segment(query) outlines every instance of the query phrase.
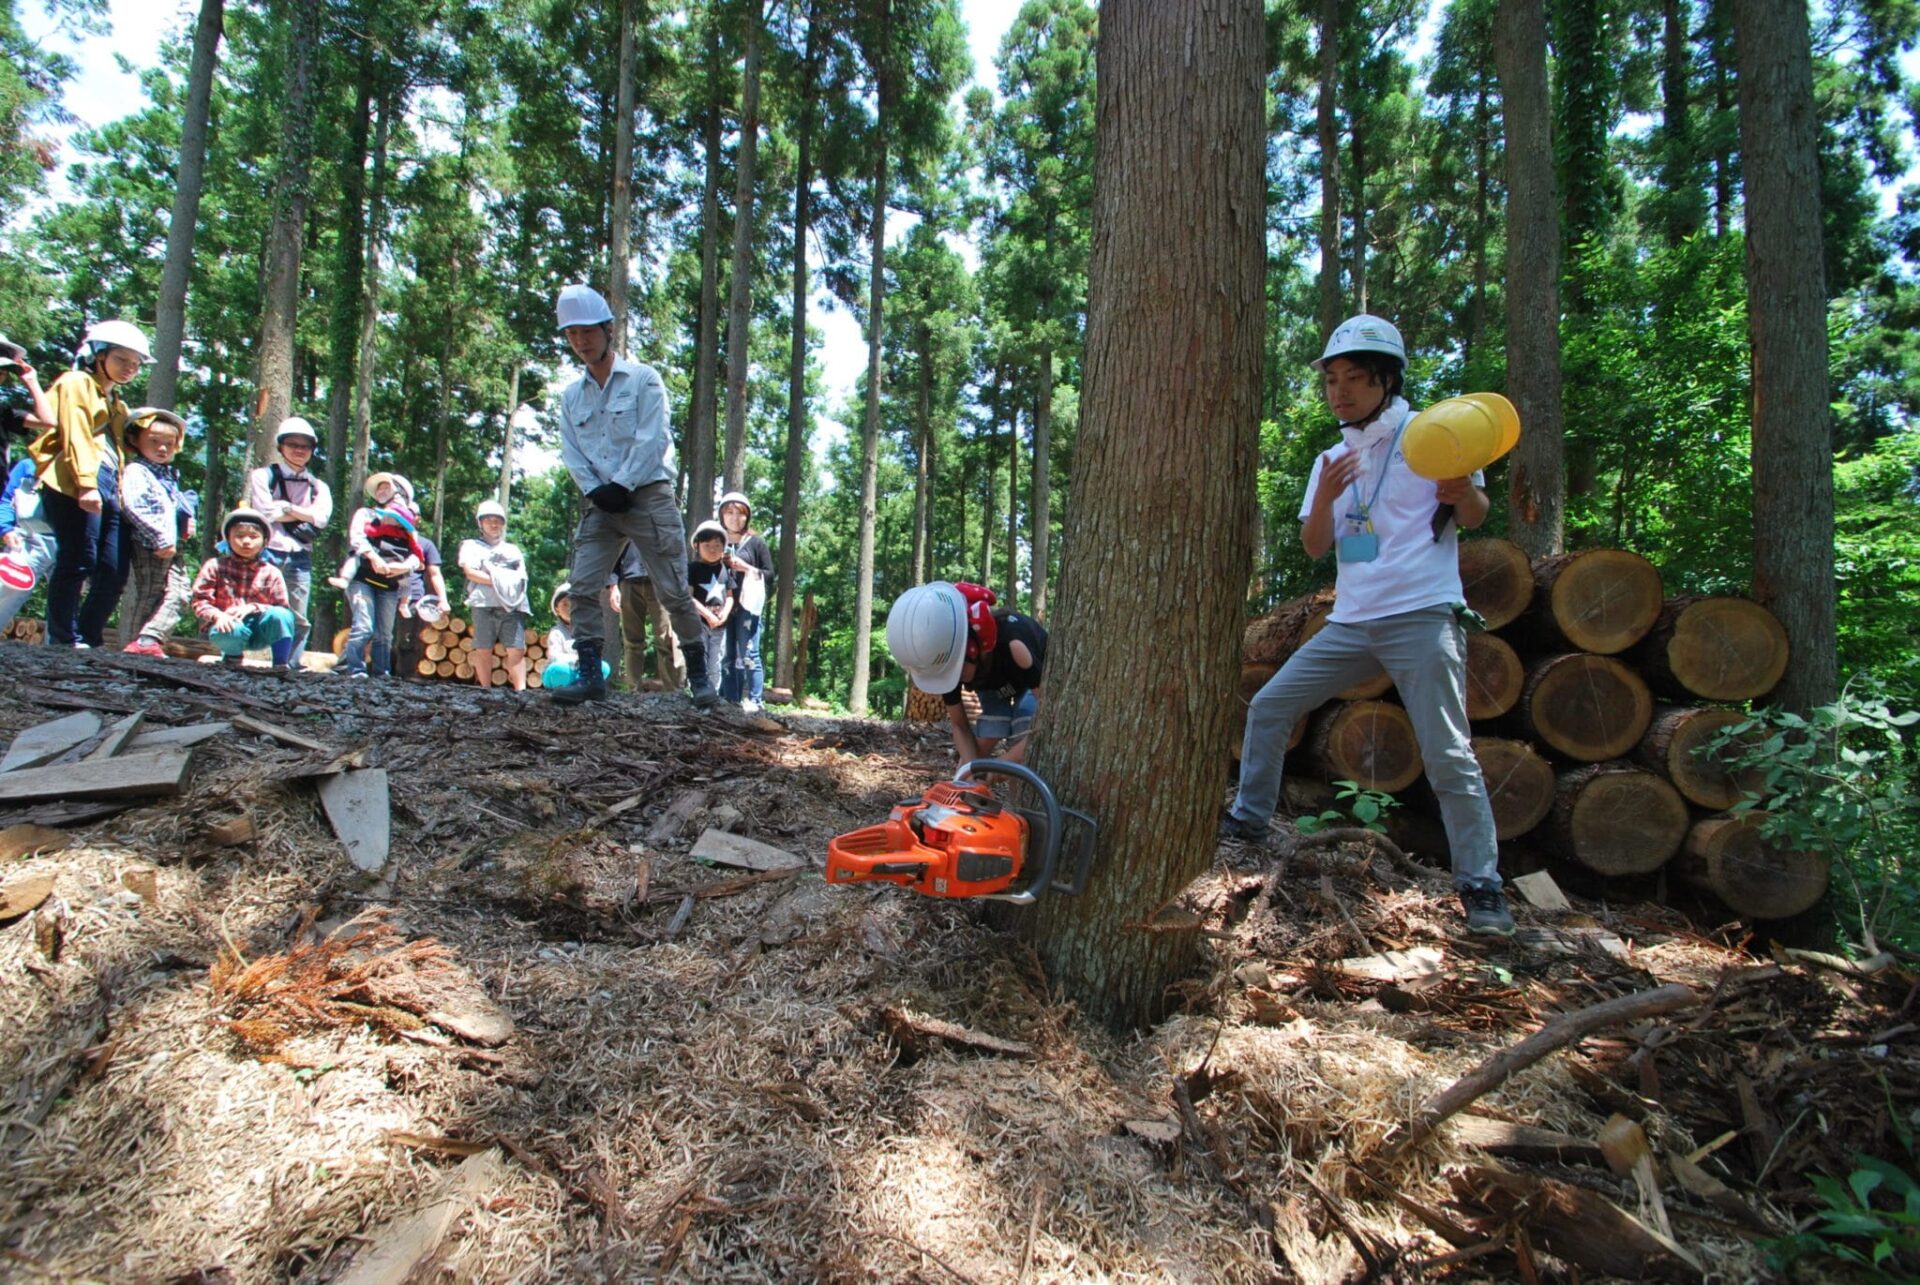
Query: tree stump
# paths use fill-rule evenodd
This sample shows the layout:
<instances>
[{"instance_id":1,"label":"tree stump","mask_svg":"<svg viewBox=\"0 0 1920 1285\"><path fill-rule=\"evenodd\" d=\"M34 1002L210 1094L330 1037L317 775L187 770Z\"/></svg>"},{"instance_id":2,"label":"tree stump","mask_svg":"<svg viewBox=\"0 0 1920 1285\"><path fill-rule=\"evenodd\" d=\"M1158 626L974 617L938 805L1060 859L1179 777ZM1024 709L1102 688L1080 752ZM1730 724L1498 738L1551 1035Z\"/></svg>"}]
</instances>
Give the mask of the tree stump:
<instances>
[{"instance_id":1,"label":"tree stump","mask_svg":"<svg viewBox=\"0 0 1920 1285\"><path fill-rule=\"evenodd\" d=\"M1736 773L1699 753L1722 729L1746 720L1747 715L1733 709L1659 706L1633 755L1635 761L1669 780L1686 799L1712 811L1723 811L1734 806L1747 791L1759 792L1765 773L1754 769Z\"/></svg>"},{"instance_id":2,"label":"tree stump","mask_svg":"<svg viewBox=\"0 0 1920 1285\"><path fill-rule=\"evenodd\" d=\"M1698 821L1687 834L1683 853L1675 860L1675 870L1689 883L1710 892L1740 916L1757 919L1781 919L1798 914L1814 906L1827 891L1831 864L1824 855L1780 850L1761 835L1762 813L1751 812L1737 815L1709 817Z\"/></svg>"},{"instance_id":3,"label":"tree stump","mask_svg":"<svg viewBox=\"0 0 1920 1285\"><path fill-rule=\"evenodd\" d=\"M1326 706L1307 735L1308 757L1323 778L1330 781L1353 780L1364 788L1392 793L1406 788L1422 775L1423 765L1411 720L1402 707L1385 701L1363 700Z\"/></svg>"},{"instance_id":4,"label":"tree stump","mask_svg":"<svg viewBox=\"0 0 1920 1285\"><path fill-rule=\"evenodd\" d=\"M1526 741L1491 737L1475 737L1470 744L1483 773L1499 841L1516 838L1535 830L1553 809L1556 783L1552 766Z\"/></svg>"},{"instance_id":5,"label":"tree stump","mask_svg":"<svg viewBox=\"0 0 1920 1285\"><path fill-rule=\"evenodd\" d=\"M1601 549L1537 558L1532 565L1535 581L1535 598L1527 618L1527 631L1547 646L1566 645L1584 651L1611 656L1639 642L1653 626L1663 607L1663 590L1659 573L1644 557L1624 550Z\"/></svg>"},{"instance_id":6,"label":"tree stump","mask_svg":"<svg viewBox=\"0 0 1920 1285\"><path fill-rule=\"evenodd\" d=\"M1610 876L1646 873L1661 867L1678 851L1688 832L1690 817L1685 802L1671 784L1654 774L1617 761L1583 766L1557 775L1554 804L1546 823L1561 852L1596 873Z\"/></svg>"},{"instance_id":7,"label":"tree stump","mask_svg":"<svg viewBox=\"0 0 1920 1285\"><path fill-rule=\"evenodd\" d=\"M1742 701L1763 697L1778 684L1790 660L1786 632L1776 616L1760 604L1738 597L1680 597L1668 598L1646 638L1634 650L1631 659L1655 691L1681 699L1696 697L1718 701Z\"/></svg>"},{"instance_id":8,"label":"tree stump","mask_svg":"<svg viewBox=\"0 0 1920 1285\"><path fill-rule=\"evenodd\" d=\"M1466 692L1468 718L1476 721L1497 718L1509 713L1520 700L1525 684L1525 671L1517 654L1507 641L1489 634L1475 633L1467 636L1466 661Z\"/></svg>"},{"instance_id":9,"label":"tree stump","mask_svg":"<svg viewBox=\"0 0 1920 1285\"><path fill-rule=\"evenodd\" d=\"M1461 539L1458 544L1459 567L1466 604L1486 619L1489 629L1499 629L1521 616L1533 600L1535 589L1533 570L1527 555L1520 547L1507 540L1495 538Z\"/></svg>"},{"instance_id":10,"label":"tree stump","mask_svg":"<svg viewBox=\"0 0 1920 1285\"><path fill-rule=\"evenodd\" d=\"M1608 656L1570 654L1546 658L1530 668L1518 708L1529 733L1565 756L1589 763L1619 758L1635 748L1651 721L1653 701L1644 681L1624 664Z\"/></svg>"},{"instance_id":11,"label":"tree stump","mask_svg":"<svg viewBox=\"0 0 1920 1285\"><path fill-rule=\"evenodd\" d=\"M1335 592L1330 588L1324 588L1285 603L1249 624L1243 634L1242 665L1280 665L1303 643L1322 627L1333 606Z\"/></svg>"}]
</instances>

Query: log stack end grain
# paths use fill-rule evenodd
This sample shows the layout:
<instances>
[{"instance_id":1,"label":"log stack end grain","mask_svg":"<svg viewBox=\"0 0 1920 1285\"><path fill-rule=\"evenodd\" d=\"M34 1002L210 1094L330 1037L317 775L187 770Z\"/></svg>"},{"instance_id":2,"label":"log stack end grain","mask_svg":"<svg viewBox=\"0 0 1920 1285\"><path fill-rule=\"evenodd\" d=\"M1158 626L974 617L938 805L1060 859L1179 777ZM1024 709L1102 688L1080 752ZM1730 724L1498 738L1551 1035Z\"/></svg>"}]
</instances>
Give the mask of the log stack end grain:
<instances>
[{"instance_id":1,"label":"log stack end grain","mask_svg":"<svg viewBox=\"0 0 1920 1285\"><path fill-rule=\"evenodd\" d=\"M1495 719L1508 714L1519 701L1524 689L1526 674L1520 658L1508 642L1491 634L1475 633L1467 636L1466 663L1466 691L1469 720L1476 721Z\"/></svg>"},{"instance_id":2,"label":"log stack end grain","mask_svg":"<svg viewBox=\"0 0 1920 1285\"><path fill-rule=\"evenodd\" d=\"M1783 676L1790 659L1789 643L1783 626L1772 612L1747 598L1725 596L1702 597L1680 596L1668 599L1645 639L1634 650L1632 661L1663 696L1729 702L1756 699L1769 693Z\"/></svg>"},{"instance_id":3,"label":"log stack end grain","mask_svg":"<svg viewBox=\"0 0 1920 1285\"><path fill-rule=\"evenodd\" d=\"M1665 601L1660 572L1643 556L1619 549L1595 549L1534 560L1535 596L1528 618L1529 631L1547 645L1560 641L1575 650L1613 656L1637 643L1653 628Z\"/></svg>"},{"instance_id":4,"label":"log stack end grain","mask_svg":"<svg viewBox=\"0 0 1920 1285\"><path fill-rule=\"evenodd\" d=\"M1547 823L1562 852L1593 872L1606 876L1645 874L1657 869L1676 854L1688 834L1690 815L1684 800L1669 782L1650 772L1619 762L1589 764L1557 775L1554 805Z\"/></svg>"},{"instance_id":5,"label":"log stack end grain","mask_svg":"<svg viewBox=\"0 0 1920 1285\"><path fill-rule=\"evenodd\" d=\"M1739 710L1711 707L1659 706L1633 755L1636 762L1669 780L1688 801L1714 812L1731 809L1748 791L1759 792L1765 774L1755 768L1735 773L1703 752L1723 730L1748 720L1748 716Z\"/></svg>"},{"instance_id":6,"label":"log stack end grain","mask_svg":"<svg viewBox=\"0 0 1920 1285\"><path fill-rule=\"evenodd\" d=\"M1317 717L1306 739L1308 755L1324 781L1353 780L1365 789L1391 793L1405 789L1419 778L1424 768L1411 720L1402 707L1382 700L1348 701L1327 707Z\"/></svg>"},{"instance_id":7,"label":"log stack end grain","mask_svg":"<svg viewBox=\"0 0 1920 1285\"><path fill-rule=\"evenodd\" d=\"M1552 809L1555 799L1555 776L1552 766L1525 741L1506 738L1474 737L1471 748L1480 764L1496 826L1496 838L1503 841L1524 836L1538 827Z\"/></svg>"},{"instance_id":8,"label":"log stack end grain","mask_svg":"<svg viewBox=\"0 0 1920 1285\"><path fill-rule=\"evenodd\" d=\"M1695 886L1711 892L1737 914L1758 919L1783 919L1809 910L1825 894L1830 878L1830 862L1824 855L1784 850L1764 838L1762 814L1751 812L1705 818L1694 824L1687 834L1684 851L1674 864L1680 876Z\"/></svg>"},{"instance_id":9,"label":"log stack end grain","mask_svg":"<svg viewBox=\"0 0 1920 1285\"><path fill-rule=\"evenodd\" d=\"M1584 653L1569 653L1542 659L1529 670L1519 707L1528 732L1562 755L1583 762L1607 761L1627 755L1641 741L1651 720L1654 702L1644 681L1628 667L1613 657Z\"/></svg>"},{"instance_id":10,"label":"log stack end grain","mask_svg":"<svg viewBox=\"0 0 1920 1285\"><path fill-rule=\"evenodd\" d=\"M1495 538L1460 540L1458 547L1459 569L1466 603L1483 617L1489 630L1500 629L1518 619L1532 602L1535 591L1533 570L1527 554L1511 541Z\"/></svg>"}]
</instances>

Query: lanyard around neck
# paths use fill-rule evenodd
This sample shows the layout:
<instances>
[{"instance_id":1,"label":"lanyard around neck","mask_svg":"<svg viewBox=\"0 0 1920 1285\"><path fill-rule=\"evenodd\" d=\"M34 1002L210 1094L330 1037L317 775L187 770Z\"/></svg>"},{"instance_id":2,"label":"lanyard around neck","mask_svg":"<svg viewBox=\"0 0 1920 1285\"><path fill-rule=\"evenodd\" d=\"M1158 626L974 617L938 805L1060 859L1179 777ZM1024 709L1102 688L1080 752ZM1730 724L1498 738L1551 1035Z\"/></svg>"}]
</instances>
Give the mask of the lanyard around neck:
<instances>
[{"instance_id":1,"label":"lanyard around neck","mask_svg":"<svg viewBox=\"0 0 1920 1285\"><path fill-rule=\"evenodd\" d=\"M1358 480L1351 484L1359 516L1364 520L1368 519L1373 505L1377 502L1392 461L1396 447L1406 423L1403 419L1402 424L1396 428L1391 438L1377 477L1372 496L1364 503L1359 502Z\"/></svg>"}]
</instances>

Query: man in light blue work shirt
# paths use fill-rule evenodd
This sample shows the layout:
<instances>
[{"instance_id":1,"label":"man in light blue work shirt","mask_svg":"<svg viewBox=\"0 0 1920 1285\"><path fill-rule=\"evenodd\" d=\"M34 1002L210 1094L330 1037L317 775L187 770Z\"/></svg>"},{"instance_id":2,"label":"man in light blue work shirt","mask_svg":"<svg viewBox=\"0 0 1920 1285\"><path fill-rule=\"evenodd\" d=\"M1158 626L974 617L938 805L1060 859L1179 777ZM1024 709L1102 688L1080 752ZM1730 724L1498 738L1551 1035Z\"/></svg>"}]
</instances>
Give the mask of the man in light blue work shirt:
<instances>
[{"instance_id":1,"label":"man in light blue work shirt","mask_svg":"<svg viewBox=\"0 0 1920 1285\"><path fill-rule=\"evenodd\" d=\"M605 627L598 596L629 540L639 553L680 640L701 638L701 629L687 583L688 555L682 520L672 492L675 468L664 385L655 369L617 356L612 343L612 313L603 297L587 285L569 285L559 293L557 323L587 373L564 390L561 409L561 459L587 500L577 527L569 575L578 661L574 682L551 691L551 700L567 705L604 698L607 688L601 665ZM689 695L697 707L711 707L717 696L706 678L703 651L697 664L688 659Z\"/></svg>"}]
</instances>

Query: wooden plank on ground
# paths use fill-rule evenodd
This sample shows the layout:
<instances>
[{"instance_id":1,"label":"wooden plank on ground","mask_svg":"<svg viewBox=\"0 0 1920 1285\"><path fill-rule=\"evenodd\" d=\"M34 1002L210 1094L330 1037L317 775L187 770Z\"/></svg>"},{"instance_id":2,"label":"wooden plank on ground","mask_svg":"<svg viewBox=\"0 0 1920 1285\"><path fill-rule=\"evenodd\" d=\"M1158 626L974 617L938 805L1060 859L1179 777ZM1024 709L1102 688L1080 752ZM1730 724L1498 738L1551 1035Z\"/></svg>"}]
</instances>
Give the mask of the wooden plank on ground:
<instances>
[{"instance_id":1,"label":"wooden plank on ground","mask_svg":"<svg viewBox=\"0 0 1920 1285\"><path fill-rule=\"evenodd\" d=\"M388 776L385 769L361 769L324 777L319 783L319 793L331 826L341 841L352 864L361 871L378 872L387 863L390 841L390 802Z\"/></svg>"},{"instance_id":2,"label":"wooden plank on ground","mask_svg":"<svg viewBox=\"0 0 1920 1285\"><path fill-rule=\"evenodd\" d=\"M1548 911L1563 912L1572 910L1572 905L1547 871L1539 871L1512 879L1511 885L1524 899L1537 908Z\"/></svg>"},{"instance_id":3,"label":"wooden plank on ground","mask_svg":"<svg viewBox=\"0 0 1920 1285\"><path fill-rule=\"evenodd\" d=\"M231 723L218 721L140 731L125 745L123 753L136 753L170 747L183 747L195 745L231 730Z\"/></svg>"},{"instance_id":4,"label":"wooden plank on ground","mask_svg":"<svg viewBox=\"0 0 1920 1285\"><path fill-rule=\"evenodd\" d=\"M712 863L760 871L782 870L802 867L807 864L803 858L779 848L721 830L709 828L703 832L690 851L692 857Z\"/></svg>"},{"instance_id":5,"label":"wooden plank on ground","mask_svg":"<svg viewBox=\"0 0 1920 1285\"><path fill-rule=\"evenodd\" d=\"M266 721L239 714L231 720L235 728L266 736L294 747L322 753L334 753L338 747L312 739L294 731Z\"/></svg>"},{"instance_id":6,"label":"wooden plank on ground","mask_svg":"<svg viewBox=\"0 0 1920 1285\"><path fill-rule=\"evenodd\" d=\"M1472 1115L1458 1115L1449 1123L1453 1141L1490 1153L1539 1162L1601 1164L1605 1158L1601 1149L1595 1142L1553 1130Z\"/></svg>"},{"instance_id":7,"label":"wooden plank on ground","mask_svg":"<svg viewBox=\"0 0 1920 1285\"><path fill-rule=\"evenodd\" d=\"M14 738L4 758L0 758L0 773L36 768L99 734L103 722L97 713L88 710L25 729Z\"/></svg>"},{"instance_id":8,"label":"wooden plank on ground","mask_svg":"<svg viewBox=\"0 0 1920 1285\"><path fill-rule=\"evenodd\" d=\"M129 742L138 732L144 721L145 711L139 710L123 718L108 728L100 743L87 753L81 761L88 762L112 759L127 748Z\"/></svg>"},{"instance_id":9,"label":"wooden plank on ground","mask_svg":"<svg viewBox=\"0 0 1920 1285\"><path fill-rule=\"evenodd\" d=\"M168 749L160 751L83 763L20 770L0 775L0 803L29 803L63 800L177 796L184 791L191 764L191 749Z\"/></svg>"},{"instance_id":10,"label":"wooden plank on ground","mask_svg":"<svg viewBox=\"0 0 1920 1285\"><path fill-rule=\"evenodd\" d=\"M335 1278L336 1285L399 1285L412 1279L432 1260L457 1218L505 1180L505 1167L496 1150L490 1149L468 1157L447 1176L434 1198L421 1208L376 1227L366 1236L367 1246L345 1272Z\"/></svg>"},{"instance_id":11,"label":"wooden plank on ground","mask_svg":"<svg viewBox=\"0 0 1920 1285\"><path fill-rule=\"evenodd\" d=\"M692 814L705 804L708 795L705 789L693 789L683 793L674 800L649 829L644 838L645 845L656 847L677 837Z\"/></svg>"}]
</instances>

